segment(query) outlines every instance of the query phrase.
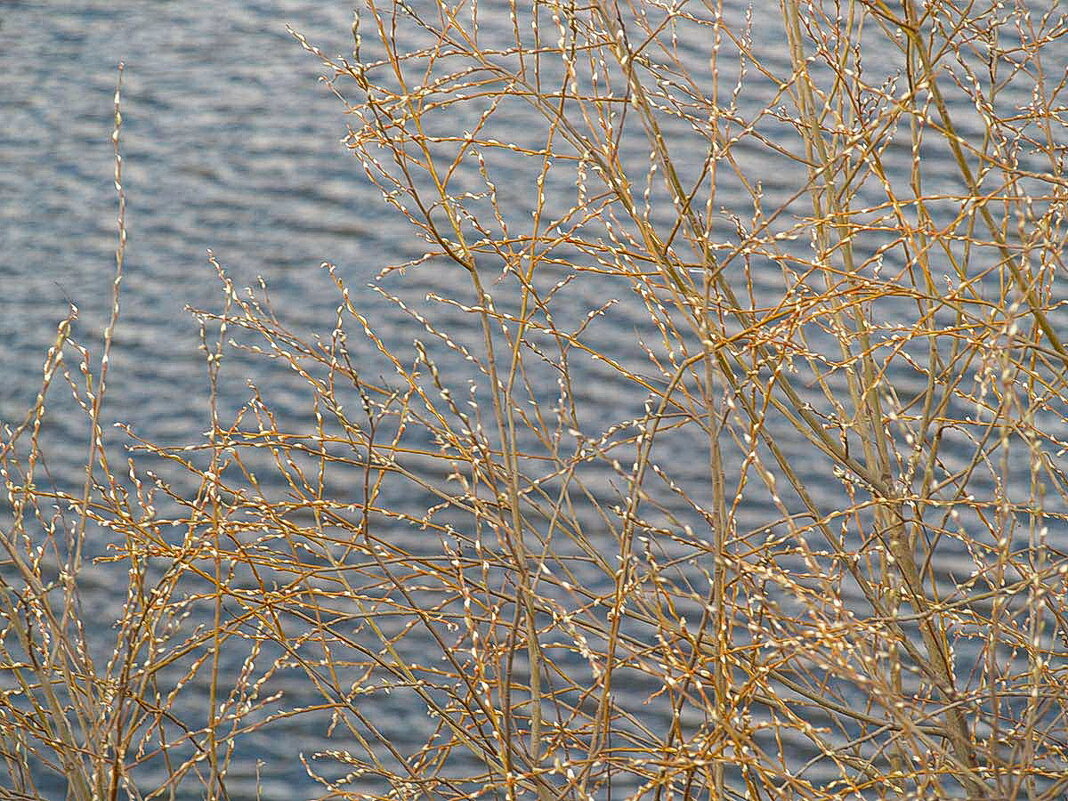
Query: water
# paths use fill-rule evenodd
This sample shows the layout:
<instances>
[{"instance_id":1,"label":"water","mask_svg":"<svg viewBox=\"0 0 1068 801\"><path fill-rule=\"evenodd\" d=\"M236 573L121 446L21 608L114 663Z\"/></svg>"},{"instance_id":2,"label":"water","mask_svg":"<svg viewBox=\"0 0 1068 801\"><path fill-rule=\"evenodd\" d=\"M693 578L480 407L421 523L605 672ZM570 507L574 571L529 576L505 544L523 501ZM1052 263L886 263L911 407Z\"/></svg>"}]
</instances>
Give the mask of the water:
<instances>
[{"instance_id":1,"label":"water","mask_svg":"<svg viewBox=\"0 0 1068 801\"><path fill-rule=\"evenodd\" d=\"M119 60L125 62L123 143L129 238L122 309L106 416L125 421L146 438L164 443L187 441L205 428L209 389L195 325L184 307L217 308L218 284L206 256L210 248L241 287L263 276L288 323L300 331L327 331L337 303L319 263L334 262L351 286L363 286L385 265L401 262L421 252L409 226L387 207L341 144L345 121L339 101L318 80L322 70L285 29L289 23L328 54L349 52L351 11L346 3L232 0L101 0L79 3L7 2L0 6L0 370L0 421L14 422L32 402L38 387L41 360L71 302L81 310L76 333L86 343L97 340L107 318L115 241L116 198L112 184L112 101ZM233 798L251 798L256 791L257 758L266 762L258 782L264 797L291 798L313 793L315 788L294 756L295 748L309 754L326 741L310 718L280 735L252 737L231 768ZM50 434L51 466L61 481L77 479L85 452L84 432L63 400L56 400L60 413ZM605 350L626 350L645 313L626 298L594 335ZM626 400L591 364L582 398L596 400L607 423L625 416ZM283 414L302 415L299 378L247 365L255 376L269 376ZM769 199L794 192L801 177L796 165L765 163L750 170L765 177ZM382 328L414 326L393 306L369 292L359 298L362 310ZM778 39L777 9L756 11L757 42L770 49ZM247 397L241 360L227 375L223 408L233 408ZM397 702L391 723L399 733L426 725L420 710ZM840 491L829 473L808 483L814 495L832 505ZM718 202L745 214L751 203L740 187L727 185ZM758 83L741 101L753 112L769 100L768 85ZM576 319L606 299L594 288L574 310ZM888 153L890 167L907 169L908 152ZM398 291L417 299L427 287L399 282ZM769 63L787 73L786 56L768 49ZM503 13L488 23L487 37L509 25ZM103 616L123 600L96 598ZM702 63L702 45L684 42L696 64ZM515 117L514 139L528 134L521 114ZM729 11L741 20L743 5L731 2ZM522 194L505 200L522 212ZM448 275L429 279L450 284Z\"/></svg>"}]
</instances>

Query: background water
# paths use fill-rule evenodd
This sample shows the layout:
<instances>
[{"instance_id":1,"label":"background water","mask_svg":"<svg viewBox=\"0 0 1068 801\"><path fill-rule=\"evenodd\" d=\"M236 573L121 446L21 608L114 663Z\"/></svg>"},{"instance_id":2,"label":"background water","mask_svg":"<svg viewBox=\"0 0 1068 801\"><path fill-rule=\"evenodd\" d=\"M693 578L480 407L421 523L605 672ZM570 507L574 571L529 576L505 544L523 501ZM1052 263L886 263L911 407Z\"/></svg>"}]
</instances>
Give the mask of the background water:
<instances>
[{"instance_id":1,"label":"background water","mask_svg":"<svg viewBox=\"0 0 1068 801\"><path fill-rule=\"evenodd\" d=\"M385 205L339 141L346 131L340 102L318 81L320 67L285 30L289 23L328 54L350 52L351 7L343 2L223 0L87 0L83 2L0 2L0 376L0 421L18 420L38 392L41 359L71 301L81 309L78 336L87 343L98 337L107 317L115 237L116 198L112 184L112 101L118 61L125 61L123 145L129 233L122 319L117 335L107 416L130 423L142 436L161 442L185 442L206 428L208 385L194 324L184 307L217 307L218 283L205 255L210 248L241 287L263 276L288 322L301 330L328 331L337 303L319 263L334 262L352 286L362 286L383 267L420 253L407 225ZM315 791L294 753L318 749L322 732L309 723L278 736L252 738L231 771L233 798L252 796L257 758L264 760L263 796L292 799ZM77 479L85 450L83 429L73 414L59 414L50 435L51 466L59 478ZM626 348L643 313L623 306L614 318L619 325L600 329L606 350ZM606 421L623 417L626 400L590 371L583 392L600 401ZM779 43L777 4L754 10L758 40L774 64ZM359 304L379 326L411 325L395 308L368 292ZM769 202L795 187L789 167L771 164L751 170L765 176ZM224 405L245 400L244 377L239 366L231 368ZM274 375L275 399L285 409L286 381L292 385L296 416L298 378ZM809 483L817 497L834 498L838 490L829 476ZM122 603L102 586L98 602L103 619ZM727 193L719 201L747 213L749 197ZM398 732L413 724L415 709L395 709ZM757 108L767 100L758 85L743 101ZM888 154L888 163L905 167L909 153ZM743 20L745 6L732 0L728 12ZM401 285L400 290L418 298L426 288ZM695 44L695 64L705 57ZM590 308L605 298L589 297Z\"/></svg>"}]
</instances>

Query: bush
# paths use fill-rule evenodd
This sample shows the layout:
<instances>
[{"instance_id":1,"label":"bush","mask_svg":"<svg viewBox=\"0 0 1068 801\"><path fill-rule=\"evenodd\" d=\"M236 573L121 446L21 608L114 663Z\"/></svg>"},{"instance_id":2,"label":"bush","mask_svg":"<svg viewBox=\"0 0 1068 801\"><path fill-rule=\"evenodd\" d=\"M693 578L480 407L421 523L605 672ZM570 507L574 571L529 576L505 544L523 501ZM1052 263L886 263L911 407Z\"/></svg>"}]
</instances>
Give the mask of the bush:
<instances>
[{"instance_id":1,"label":"bush","mask_svg":"<svg viewBox=\"0 0 1068 801\"><path fill-rule=\"evenodd\" d=\"M339 295L336 319L317 337L297 336L261 290L241 293L218 264L221 308L199 311L215 404L207 437L178 449L136 440L142 461L119 467L105 441L101 408L113 320L96 363L61 324L37 404L0 450L11 515L4 531L2 718L7 798L43 797L34 777L46 768L64 777L70 798L161 797L198 786L205 798L233 797L232 762L250 736L318 726L334 745L304 759L324 798L648 799L1062 798L1068 785L1066 556L1054 547L1066 529L1064 316L1057 286L1065 237L1064 18L1022 5L784 2L740 17L712 1L515 5L510 22L476 4L368 3L357 16L352 57L330 59L302 38L352 117L347 145L416 235L412 261L384 268L375 285L415 326L369 320L337 267L325 265ZM44 489L38 435L56 376L66 379L87 414L93 441L82 493ZM217 390L224 356L241 350L295 370L307 389L307 420L283 426L265 383L230 420L221 414ZM128 585L111 655L94 652L82 544L95 531L114 545L96 568ZM138 466L147 457L168 463L152 474Z\"/></svg>"}]
</instances>

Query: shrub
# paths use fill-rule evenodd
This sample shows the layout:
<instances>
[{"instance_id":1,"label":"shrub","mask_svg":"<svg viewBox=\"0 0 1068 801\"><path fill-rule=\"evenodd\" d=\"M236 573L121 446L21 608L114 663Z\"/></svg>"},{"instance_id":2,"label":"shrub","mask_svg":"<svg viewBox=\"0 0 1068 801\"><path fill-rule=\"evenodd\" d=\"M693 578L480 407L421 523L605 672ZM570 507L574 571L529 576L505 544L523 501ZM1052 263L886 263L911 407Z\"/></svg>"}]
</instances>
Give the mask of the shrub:
<instances>
[{"instance_id":1,"label":"shrub","mask_svg":"<svg viewBox=\"0 0 1068 801\"><path fill-rule=\"evenodd\" d=\"M1061 340L1065 184L1063 17L1025 5L822 1L737 13L711 1L513 5L509 22L488 6L367 2L355 19L353 56L330 59L305 40L352 118L346 143L419 242L411 262L384 267L374 285L413 325L369 320L339 267L325 265L339 297L336 319L314 338L291 332L264 292L239 292L220 265L221 308L198 311L213 390L226 354L241 350L295 370L307 391L307 420L282 425L265 382L230 420L215 405L207 437L179 449L136 443L170 467L151 473L110 460L100 413L108 360L92 363L64 322L46 363L42 394L23 426L6 434L2 452L12 518L5 531L3 739L9 797L41 797L24 758L65 776L70 799L164 796L200 782L205 798L231 797L231 762L251 735L320 725L333 745L305 761L326 798L757 799L919 798L1060 799L1067 788L1065 555L1055 547L1065 524L1065 346ZM59 374L81 398L93 436L83 493L47 491L38 481L44 399ZM106 569L129 584L112 656L94 655L84 610L83 538L101 529L114 539Z\"/></svg>"}]
</instances>

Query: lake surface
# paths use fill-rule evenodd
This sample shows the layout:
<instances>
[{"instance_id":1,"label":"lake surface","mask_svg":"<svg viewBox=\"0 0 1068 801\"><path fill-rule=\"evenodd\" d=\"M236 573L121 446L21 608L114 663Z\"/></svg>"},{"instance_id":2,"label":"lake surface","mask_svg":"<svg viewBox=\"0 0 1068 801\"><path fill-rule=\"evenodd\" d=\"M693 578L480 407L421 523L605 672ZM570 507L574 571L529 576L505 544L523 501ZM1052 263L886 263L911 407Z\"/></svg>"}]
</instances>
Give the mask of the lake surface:
<instances>
[{"instance_id":1,"label":"lake surface","mask_svg":"<svg viewBox=\"0 0 1068 801\"><path fill-rule=\"evenodd\" d=\"M184 307L218 308L218 283L206 255L210 248L240 287L263 277L285 319L298 330L328 332L338 303L319 264L331 261L353 287L366 285L380 269L421 252L409 226L387 207L341 142L346 126L340 103L319 80L322 68L285 30L288 23L328 54L351 52L351 6L342 2L222 0L88 0L84 2L7 2L0 5L0 376L0 422L19 420L37 393L42 359L70 302L81 310L76 332L85 343L95 342L107 319L115 242L116 197L112 183L112 100L119 61L125 62L123 147L129 236L123 299L106 416L130 424L142 437L164 443L189 442L207 427L208 385L195 324ZM233 798L300 798L317 790L294 755L326 746L322 731L298 727L283 736L251 736L230 770ZM48 438L51 467L60 481L80 481L86 441L80 420L57 399L58 414ZM626 350L644 313L626 298L615 324L598 332L605 350ZM359 302L366 315L404 340L411 321L370 291ZM624 419L630 408L615 386L600 383L591 371L585 396L602 400L604 421ZM299 377L271 375L282 410L299 419ZM234 407L248 397L239 361L227 375L225 404ZM767 49L776 46L777 7L753 10ZM794 187L789 173L767 171L768 204ZM841 491L829 475L808 483L815 495L832 503ZM418 299L426 290L414 273L410 283L397 285L403 296ZM718 199L746 214L752 202L740 192ZM396 709L398 738L421 711ZM99 607L103 616L123 603L100 587ZM757 107L767 99L757 83L745 102ZM909 153L887 154L888 164L906 169ZM746 6L731 0L728 12L741 21ZM293 409L285 409L287 381L293 390ZM507 13L503 10L498 24L507 31ZM590 309L606 298L589 297ZM266 376L270 367L248 367ZM695 64L704 57L695 43Z\"/></svg>"}]
</instances>

